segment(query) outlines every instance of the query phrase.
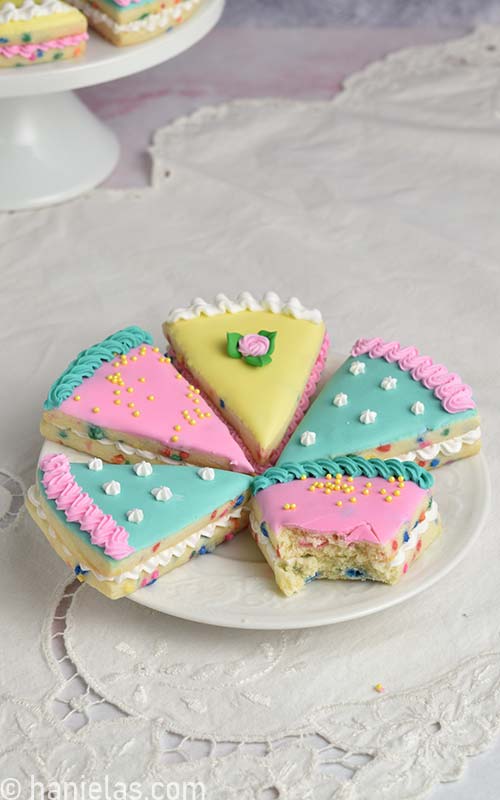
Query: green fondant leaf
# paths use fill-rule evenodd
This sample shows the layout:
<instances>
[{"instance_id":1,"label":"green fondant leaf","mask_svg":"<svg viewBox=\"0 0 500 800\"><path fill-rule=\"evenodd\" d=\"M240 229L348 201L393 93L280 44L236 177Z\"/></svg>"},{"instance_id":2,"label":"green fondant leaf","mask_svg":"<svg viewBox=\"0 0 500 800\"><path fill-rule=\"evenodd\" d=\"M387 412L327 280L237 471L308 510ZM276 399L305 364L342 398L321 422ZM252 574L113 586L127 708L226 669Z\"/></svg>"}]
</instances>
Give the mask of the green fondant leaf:
<instances>
[{"instance_id":1,"label":"green fondant leaf","mask_svg":"<svg viewBox=\"0 0 500 800\"><path fill-rule=\"evenodd\" d=\"M244 361L251 366L260 367L270 364L272 360L269 354L264 355L255 357L253 356L248 356L244 358Z\"/></svg>"},{"instance_id":2,"label":"green fondant leaf","mask_svg":"<svg viewBox=\"0 0 500 800\"><path fill-rule=\"evenodd\" d=\"M269 349L267 355L271 356L273 354L275 347L275 340L277 335L276 331L269 332L271 331L259 330L259 335L265 336L269 341Z\"/></svg>"},{"instance_id":3,"label":"green fondant leaf","mask_svg":"<svg viewBox=\"0 0 500 800\"><path fill-rule=\"evenodd\" d=\"M227 342L227 354L232 358L241 358L242 356L238 349L238 342L242 337L241 333L229 332L226 334Z\"/></svg>"}]
</instances>

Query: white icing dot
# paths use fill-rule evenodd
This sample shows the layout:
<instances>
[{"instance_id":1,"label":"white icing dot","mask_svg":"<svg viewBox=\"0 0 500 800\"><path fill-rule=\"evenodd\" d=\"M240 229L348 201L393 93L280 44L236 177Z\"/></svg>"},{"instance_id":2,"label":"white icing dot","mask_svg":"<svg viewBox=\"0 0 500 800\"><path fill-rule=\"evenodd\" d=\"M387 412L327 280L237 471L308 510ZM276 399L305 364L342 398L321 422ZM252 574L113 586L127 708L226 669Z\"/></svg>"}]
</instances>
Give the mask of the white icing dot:
<instances>
[{"instance_id":1,"label":"white icing dot","mask_svg":"<svg viewBox=\"0 0 500 800\"><path fill-rule=\"evenodd\" d=\"M99 458L94 458L89 461L88 466L89 469L95 471L101 471L103 468L103 463L101 459Z\"/></svg>"},{"instance_id":2,"label":"white icing dot","mask_svg":"<svg viewBox=\"0 0 500 800\"><path fill-rule=\"evenodd\" d=\"M152 465L148 462L142 461L133 466L134 471L137 476L142 477L146 477L151 475L153 471Z\"/></svg>"},{"instance_id":3,"label":"white icing dot","mask_svg":"<svg viewBox=\"0 0 500 800\"><path fill-rule=\"evenodd\" d=\"M135 508L127 512L127 521L134 523L141 523L144 518L144 514L142 510L137 508Z\"/></svg>"},{"instance_id":4,"label":"white icing dot","mask_svg":"<svg viewBox=\"0 0 500 800\"><path fill-rule=\"evenodd\" d=\"M168 501L173 495L173 494L169 487L165 486L160 486L162 487L153 488L150 493L154 496L157 501Z\"/></svg>"},{"instance_id":5,"label":"white icing dot","mask_svg":"<svg viewBox=\"0 0 500 800\"><path fill-rule=\"evenodd\" d=\"M419 401L416 401L411 407L411 412L416 415L420 415L424 413L425 409L425 407L423 403Z\"/></svg>"},{"instance_id":6,"label":"white icing dot","mask_svg":"<svg viewBox=\"0 0 500 800\"><path fill-rule=\"evenodd\" d=\"M210 481L214 480L215 476L215 472L213 468L205 467L198 470L197 474L201 479L206 481Z\"/></svg>"},{"instance_id":7,"label":"white icing dot","mask_svg":"<svg viewBox=\"0 0 500 800\"><path fill-rule=\"evenodd\" d=\"M382 379L382 380L380 384L380 387L385 390L392 390L396 388L397 384L397 379L391 376L387 376Z\"/></svg>"},{"instance_id":8,"label":"white icing dot","mask_svg":"<svg viewBox=\"0 0 500 800\"><path fill-rule=\"evenodd\" d=\"M306 431L300 436L300 441L301 445L306 446L310 446L316 444L316 433L312 431Z\"/></svg>"},{"instance_id":9,"label":"white icing dot","mask_svg":"<svg viewBox=\"0 0 500 800\"><path fill-rule=\"evenodd\" d=\"M365 409L361 414L359 418L363 424L371 424L375 422L378 413L369 409Z\"/></svg>"},{"instance_id":10,"label":"white icing dot","mask_svg":"<svg viewBox=\"0 0 500 800\"><path fill-rule=\"evenodd\" d=\"M360 361L353 361L349 368L349 372L356 376L365 373L366 367L365 363Z\"/></svg>"},{"instance_id":11,"label":"white icing dot","mask_svg":"<svg viewBox=\"0 0 500 800\"><path fill-rule=\"evenodd\" d=\"M121 486L119 482L115 480L111 481L103 484L102 487L104 491L107 495L119 495L121 491Z\"/></svg>"},{"instance_id":12,"label":"white icing dot","mask_svg":"<svg viewBox=\"0 0 500 800\"><path fill-rule=\"evenodd\" d=\"M335 406L340 407L344 406L347 404L348 400L348 395L344 393L340 393L336 394L332 402Z\"/></svg>"}]
</instances>

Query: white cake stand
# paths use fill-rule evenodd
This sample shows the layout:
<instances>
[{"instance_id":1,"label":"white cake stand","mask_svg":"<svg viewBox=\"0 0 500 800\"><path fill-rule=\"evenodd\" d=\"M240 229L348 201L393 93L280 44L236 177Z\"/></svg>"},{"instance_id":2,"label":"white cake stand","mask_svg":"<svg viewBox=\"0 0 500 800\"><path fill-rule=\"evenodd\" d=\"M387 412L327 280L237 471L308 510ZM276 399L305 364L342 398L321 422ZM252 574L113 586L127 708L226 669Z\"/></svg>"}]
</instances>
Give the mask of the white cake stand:
<instances>
[{"instance_id":1,"label":"white cake stand","mask_svg":"<svg viewBox=\"0 0 500 800\"><path fill-rule=\"evenodd\" d=\"M119 145L116 137L81 101L72 90L113 80L141 71L172 58L196 43L215 26L224 8L224 0L204 0L200 9L187 22L170 32L141 45L124 48L116 48L97 35L91 33L86 55L80 60L58 62L19 69L0 70L0 211L32 208L58 203L86 192L103 181L115 168L119 154Z\"/></svg>"}]
</instances>

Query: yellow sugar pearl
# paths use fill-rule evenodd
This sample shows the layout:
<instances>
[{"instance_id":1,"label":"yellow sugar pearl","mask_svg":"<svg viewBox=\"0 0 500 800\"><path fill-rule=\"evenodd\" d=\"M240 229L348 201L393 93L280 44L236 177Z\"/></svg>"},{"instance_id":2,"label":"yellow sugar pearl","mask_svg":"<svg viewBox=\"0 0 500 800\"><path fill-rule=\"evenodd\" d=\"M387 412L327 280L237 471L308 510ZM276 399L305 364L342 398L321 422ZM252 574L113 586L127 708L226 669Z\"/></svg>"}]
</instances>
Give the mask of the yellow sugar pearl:
<instances>
[{"instance_id":1,"label":"yellow sugar pearl","mask_svg":"<svg viewBox=\"0 0 500 800\"><path fill-rule=\"evenodd\" d=\"M367 488L371 488L372 486L372 482L368 481L365 485Z\"/></svg>"},{"instance_id":2,"label":"yellow sugar pearl","mask_svg":"<svg viewBox=\"0 0 500 800\"><path fill-rule=\"evenodd\" d=\"M173 426L173 429L177 431L180 431L181 429L181 425L179 424L177 424Z\"/></svg>"},{"instance_id":3,"label":"yellow sugar pearl","mask_svg":"<svg viewBox=\"0 0 500 800\"><path fill-rule=\"evenodd\" d=\"M100 408L96 406L97 407L93 407L92 410L93 413L99 413L100 409Z\"/></svg>"},{"instance_id":4,"label":"yellow sugar pearl","mask_svg":"<svg viewBox=\"0 0 500 800\"><path fill-rule=\"evenodd\" d=\"M194 391L195 389L194 385L190 384L189 387L190 390Z\"/></svg>"},{"instance_id":5,"label":"yellow sugar pearl","mask_svg":"<svg viewBox=\"0 0 500 800\"><path fill-rule=\"evenodd\" d=\"M195 394L200 394L200 390L201 389L197 388L193 391L195 391Z\"/></svg>"},{"instance_id":6,"label":"yellow sugar pearl","mask_svg":"<svg viewBox=\"0 0 500 800\"><path fill-rule=\"evenodd\" d=\"M192 419L190 419L189 422L190 425L196 425L196 420Z\"/></svg>"},{"instance_id":7,"label":"yellow sugar pearl","mask_svg":"<svg viewBox=\"0 0 500 800\"><path fill-rule=\"evenodd\" d=\"M179 437L177 435L173 435L171 438L171 441L176 442L178 441Z\"/></svg>"},{"instance_id":8,"label":"yellow sugar pearl","mask_svg":"<svg viewBox=\"0 0 500 800\"><path fill-rule=\"evenodd\" d=\"M73 399L75 400L73 401L80 401L81 397L80 395L75 395Z\"/></svg>"},{"instance_id":9,"label":"yellow sugar pearl","mask_svg":"<svg viewBox=\"0 0 500 800\"><path fill-rule=\"evenodd\" d=\"M342 476L342 474L341 473L337 473L335 477L336 477L337 480L341 480Z\"/></svg>"},{"instance_id":10,"label":"yellow sugar pearl","mask_svg":"<svg viewBox=\"0 0 500 800\"><path fill-rule=\"evenodd\" d=\"M117 367L121 365L120 364L119 362L114 362L113 366Z\"/></svg>"},{"instance_id":11,"label":"yellow sugar pearl","mask_svg":"<svg viewBox=\"0 0 500 800\"><path fill-rule=\"evenodd\" d=\"M329 480L330 480L334 477L329 473L327 473L325 477Z\"/></svg>"},{"instance_id":12,"label":"yellow sugar pearl","mask_svg":"<svg viewBox=\"0 0 500 800\"><path fill-rule=\"evenodd\" d=\"M132 414L135 418L136 417L140 416L140 411L136 410L132 412Z\"/></svg>"},{"instance_id":13,"label":"yellow sugar pearl","mask_svg":"<svg viewBox=\"0 0 500 800\"><path fill-rule=\"evenodd\" d=\"M283 507L285 510L289 510L290 508L290 504L286 503L285 503Z\"/></svg>"},{"instance_id":14,"label":"yellow sugar pearl","mask_svg":"<svg viewBox=\"0 0 500 800\"><path fill-rule=\"evenodd\" d=\"M399 489L397 490L395 490L393 494L397 497L400 496L401 493Z\"/></svg>"},{"instance_id":15,"label":"yellow sugar pearl","mask_svg":"<svg viewBox=\"0 0 500 800\"><path fill-rule=\"evenodd\" d=\"M126 391L129 393L133 393L134 392L134 388L132 387L128 387Z\"/></svg>"},{"instance_id":16,"label":"yellow sugar pearl","mask_svg":"<svg viewBox=\"0 0 500 800\"><path fill-rule=\"evenodd\" d=\"M316 491L316 488L314 484L312 485L308 488L309 491L314 492Z\"/></svg>"},{"instance_id":17,"label":"yellow sugar pearl","mask_svg":"<svg viewBox=\"0 0 500 800\"><path fill-rule=\"evenodd\" d=\"M388 480L390 483L394 483L395 482L395 478L394 476L390 476L388 479Z\"/></svg>"},{"instance_id":18,"label":"yellow sugar pearl","mask_svg":"<svg viewBox=\"0 0 500 800\"><path fill-rule=\"evenodd\" d=\"M186 397L190 399L194 398L193 397L193 393L192 392L188 392L190 393L187 393Z\"/></svg>"},{"instance_id":19,"label":"yellow sugar pearl","mask_svg":"<svg viewBox=\"0 0 500 800\"><path fill-rule=\"evenodd\" d=\"M164 363L166 361L165 357L161 357L157 360L161 363Z\"/></svg>"},{"instance_id":20,"label":"yellow sugar pearl","mask_svg":"<svg viewBox=\"0 0 500 800\"><path fill-rule=\"evenodd\" d=\"M171 358L169 357L165 357L165 362L170 363L171 363Z\"/></svg>"},{"instance_id":21,"label":"yellow sugar pearl","mask_svg":"<svg viewBox=\"0 0 500 800\"><path fill-rule=\"evenodd\" d=\"M115 399L114 402L115 405L121 405L121 400L119 399Z\"/></svg>"},{"instance_id":22,"label":"yellow sugar pearl","mask_svg":"<svg viewBox=\"0 0 500 800\"><path fill-rule=\"evenodd\" d=\"M353 482L354 479L353 476L348 476L347 479L347 481L352 482Z\"/></svg>"},{"instance_id":23,"label":"yellow sugar pearl","mask_svg":"<svg viewBox=\"0 0 500 800\"><path fill-rule=\"evenodd\" d=\"M131 357L132 362L133 361L137 361L138 359L139 358L135 355Z\"/></svg>"},{"instance_id":24,"label":"yellow sugar pearl","mask_svg":"<svg viewBox=\"0 0 500 800\"><path fill-rule=\"evenodd\" d=\"M146 378L144 377L140 377L139 376L138 381L142 383L146 382Z\"/></svg>"},{"instance_id":25,"label":"yellow sugar pearl","mask_svg":"<svg viewBox=\"0 0 500 800\"><path fill-rule=\"evenodd\" d=\"M133 408L135 407L135 403L134 402L130 402L127 404L129 408Z\"/></svg>"},{"instance_id":26,"label":"yellow sugar pearl","mask_svg":"<svg viewBox=\"0 0 500 800\"><path fill-rule=\"evenodd\" d=\"M400 481L398 485L400 489L404 488L405 487L405 483Z\"/></svg>"},{"instance_id":27,"label":"yellow sugar pearl","mask_svg":"<svg viewBox=\"0 0 500 800\"><path fill-rule=\"evenodd\" d=\"M159 347L154 347L153 346L152 351L156 353L159 352Z\"/></svg>"},{"instance_id":28,"label":"yellow sugar pearl","mask_svg":"<svg viewBox=\"0 0 500 800\"><path fill-rule=\"evenodd\" d=\"M337 500L339 501L336 501L336 505L340 507L340 506L344 505L343 504L341 500Z\"/></svg>"},{"instance_id":29,"label":"yellow sugar pearl","mask_svg":"<svg viewBox=\"0 0 500 800\"><path fill-rule=\"evenodd\" d=\"M306 480L307 476L304 474L300 476L300 480Z\"/></svg>"},{"instance_id":30,"label":"yellow sugar pearl","mask_svg":"<svg viewBox=\"0 0 500 800\"><path fill-rule=\"evenodd\" d=\"M400 475L396 477L399 482L403 482L404 481L404 477L402 475Z\"/></svg>"},{"instance_id":31,"label":"yellow sugar pearl","mask_svg":"<svg viewBox=\"0 0 500 800\"><path fill-rule=\"evenodd\" d=\"M181 379L182 377L183 376L179 373L176 373L176 379Z\"/></svg>"},{"instance_id":32,"label":"yellow sugar pearl","mask_svg":"<svg viewBox=\"0 0 500 800\"><path fill-rule=\"evenodd\" d=\"M291 507L292 510L295 510L296 508L296 504L294 503L292 503L290 507Z\"/></svg>"},{"instance_id":33,"label":"yellow sugar pearl","mask_svg":"<svg viewBox=\"0 0 500 800\"><path fill-rule=\"evenodd\" d=\"M336 491L341 491L340 486L336 485L334 485L333 490Z\"/></svg>"},{"instance_id":34,"label":"yellow sugar pearl","mask_svg":"<svg viewBox=\"0 0 500 800\"><path fill-rule=\"evenodd\" d=\"M366 489L366 488L362 490L362 494L365 495L369 495L370 493L369 489Z\"/></svg>"},{"instance_id":35,"label":"yellow sugar pearl","mask_svg":"<svg viewBox=\"0 0 500 800\"><path fill-rule=\"evenodd\" d=\"M393 499L391 495L387 495L385 498L385 501L388 502L392 502Z\"/></svg>"},{"instance_id":36,"label":"yellow sugar pearl","mask_svg":"<svg viewBox=\"0 0 500 800\"><path fill-rule=\"evenodd\" d=\"M357 498L354 496L349 499L349 502L354 503L358 502L357 501Z\"/></svg>"},{"instance_id":37,"label":"yellow sugar pearl","mask_svg":"<svg viewBox=\"0 0 500 800\"><path fill-rule=\"evenodd\" d=\"M195 397L193 401L193 403L198 404L200 403L200 399L196 397Z\"/></svg>"},{"instance_id":38,"label":"yellow sugar pearl","mask_svg":"<svg viewBox=\"0 0 500 800\"><path fill-rule=\"evenodd\" d=\"M125 384L126 383L122 380L118 381L118 383L120 386L124 386Z\"/></svg>"},{"instance_id":39,"label":"yellow sugar pearl","mask_svg":"<svg viewBox=\"0 0 500 800\"><path fill-rule=\"evenodd\" d=\"M120 378L121 374L120 370L115 373L115 377ZM115 365L118 366L118 365L119 364Z\"/></svg>"},{"instance_id":40,"label":"yellow sugar pearl","mask_svg":"<svg viewBox=\"0 0 500 800\"><path fill-rule=\"evenodd\" d=\"M380 494L385 495L387 493L385 489L381 489L380 492Z\"/></svg>"},{"instance_id":41,"label":"yellow sugar pearl","mask_svg":"<svg viewBox=\"0 0 500 800\"><path fill-rule=\"evenodd\" d=\"M115 389L117 390L113 390L113 392L115 395L119 395L121 394L121 390L119 389Z\"/></svg>"},{"instance_id":42,"label":"yellow sugar pearl","mask_svg":"<svg viewBox=\"0 0 500 800\"><path fill-rule=\"evenodd\" d=\"M151 394L147 396L147 400L149 401L153 401L155 398L155 396Z\"/></svg>"},{"instance_id":43,"label":"yellow sugar pearl","mask_svg":"<svg viewBox=\"0 0 500 800\"><path fill-rule=\"evenodd\" d=\"M207 417L211 417L212 415L212 413L210 412L206 412L205 415Z\"/></svg>"},{"instance_id":44,"label":"yellow sugar pearl","mask_svg":"<svg viewBox=\"0 0 500 800\"><path fill-rule=\"evenodd\" d=\"M328 495L331 494L332 490L330 488L326 488L324 493Z\"/></svg>"}]
</instances>

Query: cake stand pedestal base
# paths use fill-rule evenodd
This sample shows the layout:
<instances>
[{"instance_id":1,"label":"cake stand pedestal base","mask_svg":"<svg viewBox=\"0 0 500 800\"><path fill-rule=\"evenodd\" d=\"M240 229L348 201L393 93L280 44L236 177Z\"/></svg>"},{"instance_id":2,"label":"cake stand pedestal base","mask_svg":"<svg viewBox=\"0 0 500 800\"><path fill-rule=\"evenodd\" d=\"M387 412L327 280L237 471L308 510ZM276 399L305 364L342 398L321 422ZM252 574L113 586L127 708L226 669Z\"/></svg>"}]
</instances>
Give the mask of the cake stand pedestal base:
<instances>
[{"instance_id":1,"label":"cake stand pedestal base","mask_svg":"<svg viewBox=\"0 0 500 800\"><path fill-rule=\"evenodd\" d=\"M5 211L34 208L61 202L77 196L93 188L106 179L116 166L119 154L119 145L116 137L83 103L71 90L52 94L0 99L0 210Z\"/></svg>"}]
</instances>

